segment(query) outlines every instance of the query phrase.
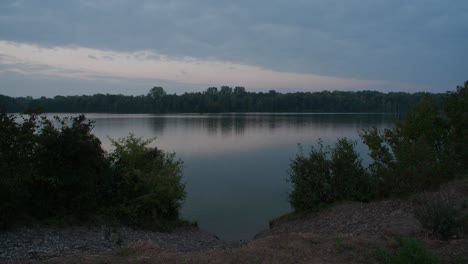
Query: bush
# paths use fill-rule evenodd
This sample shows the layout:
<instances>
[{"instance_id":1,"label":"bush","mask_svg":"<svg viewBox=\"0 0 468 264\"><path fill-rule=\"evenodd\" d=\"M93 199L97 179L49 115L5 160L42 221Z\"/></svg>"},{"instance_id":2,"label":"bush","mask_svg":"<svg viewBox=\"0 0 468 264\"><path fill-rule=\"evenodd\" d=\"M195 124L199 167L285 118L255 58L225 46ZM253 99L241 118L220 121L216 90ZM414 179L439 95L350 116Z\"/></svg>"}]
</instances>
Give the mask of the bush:
<instances>
[{"instance_id":1,"label":"bush","mask_svg":"<svg viewBox=\"0 0 468 264\"><path fill-rule=\"evenodd\" d=\"M24 117L20 124L15 121L15 117L4 113L0 113L0 202L0 228L7 228L16 223L25 216L27 210L24 205L29 199L29 192L27 185L31 178L32 166L35 144L35 138L34 134L36 127L36 115L29 118Z\"/></svg>"},{"instance_id":2,"label":"bush","mask_svg":"<svg viewBox=\"0 0 468 264\"><path fill-rule=\"evenodd\" d=\"M461 162L461 163L466 171L468 168L468 81L466 81L463 87L458 85L456 92L449 93L449 94L444 102L444 109L448 120L450 125L449 138L453 148L456 156Z\"/></svg>"},{"instance_id":3,"label":"bush","mask_svg":"<svg viewBox=\"0 0 468 264\"><path fill-rule=\"evenodd\" d=\"M56 117L57 128L48 120L44 119L36 136L36 147L32 164L34 171L29 186L31 190L30 206L32 215L38 218L46 218L50 216L72 216L78 220L84 220L90 215L95 214L99 206L99 195L103 188L103 184L107 176L108 164L99 139L91 133L94 123L86 119L83 114L77 117L60 119Z\"/></svg>"},{"instance_id":4,"label":"bush","mask_svg":"<svg viewBox=\"0 0 468 264\"><path fill-rule=\"evenodd\" d=\"M110 155L106 155L98 138L92 134L93 122L87 120L83 115L73 118L55 118L54 122L36 113L17 117L0 113L0 176L0 228L7 228L17 225L46 220L60 223L66 220L75 223L89 222L95 219L112 218L116 221L156 229L166 229L178 220L180 207L185 195L184 186L181 182L182 172L182 162L175 159L174 154L168 154L156 148L147 147L150 142L131 136L114 142L115 150Z\"/></svg>"},{"instance_id":5,"label":"bush","mask_svg":"<svg viewBox=\"0 0 468 264\"><path fill-rule=\"evenodd\" d=\"M312 147L308 157L305 156L301 147L295 159L291 161L289 173L291 183L293 184L293 190L290 194L290 204L297 210L301 211L315 209L320 203L330 203L342 200L355 200L360 201L369 199L372 195L373 191L372 182L364 168L358 154L355 149L356 142L350 140L346 138L339 139L333 149L328 146L324 147L322 142L319 140L316 147Z\"/></svg>"},{"instance_id":6,"label":"bush","mask_svg":"<svg viewBox=\"0 0 468 264\"><path fill-rule=\"evenodd\" d=\"M179 219L179 210L186 194L184 185L182 182L182 162L179 160L175 160L175 154L168 154L156 148L148 146L152 140L145 140L131 136L121 139L112 141L115 148L110 155L112 162L112 168L114 175L114 185L119 186L117 201L117 206L116 210L118 215L129 224L152 229L170 229L173 224Z\"/></svg>"},{"instance_id":7,"label":"bush","mask_svg":"<svg viewBox=\"0 0 468 264\"><path fill-rule=\"evenodd\" d=\"M0 114L0 134L2 138L2 142L0 146L1 194L0 208L2 212L1 225L7 227L29 219L41 220L51 217L70 217L76 219L82 219L96 210L101 179L104 177L107 163L99 140L91 132L93 123L80 116L69 120L56 118L56 125L34 112L17 117L22 120L17 122L16 117L12 115Z\"/></svg>"},{"instance_id":8,"label":"bush","mask_svg":"<svg viewBox=\"0 0 468 264\"><path fill-rule=\"evenodd\" d=\"M455 208L455 200L447 193L422 193L416 197L414 201L415 205L415 215L424 228L428 230L436 237L440 239L447 240L453 235L457 233L458 229L462 223L459 221L458 212Z\"/></svg>"},{"instance_id":9,"label":"bush","mask_svg":"<svg viewBox=\"0 0 468 264\"><path fill-rule=\"evenodd\" d=\"M331 165L332 183L334 198L337 200L347 199L360 201L367 200L372 196L373 191L372 182L363 166L359 154L355 151L356 142L346 138L342 138L337 141L331 153Z\"/></svg>"},{"instance_id":10,"label":"bush","mask_svg":"<svg viewBox=\"0 0 468 264\"><path fill-rule=\"evenodd\" d=\"M373 255L379 262L387 264L406 264L410 263L415 264L435 264L440 263L439 259L431 254L420 242L413 238L402 238L399 240L400 246L398 250L395 254L391 254L386 251L382 249L376 250Z\"/></svg>"},{"instance_id":11,"label":"bush","mask_svg":"<svg viewBox=\"0 0 468 264\"><path fill-rule=\"evenodd\" d=\"M363 140L370 150L370 156L374 160L370 167L371 174L377 179L377 189L380 196L398 195L420 191L436 187L442 183L454 178L455 173L460 169L460 161L454 154L454 149L449 137L451 126L441 114L434 99L427 97L421 102L413 106L402 121L398 121L393 129L379 130L375 128L365 130L360 134Z\"/></svg>"},{"instance_id":12,"label":"bush","mask_svg":"<svg viewBox=\"0 0 468 264\"><path fill-rule=\"evenodd\" d=\"M333 202L333 198L331 178L330 162L327 158L328 151L325 149L320 139L317 144L317 148L312 147L308 156L309 157L304 156L303 150L301 146L299 146L299 152L294 160L291 161L289 173L291 182L293 186L293 191L290 193L289 198L290 203L295 210L304 211L313 209L320 203L328 203Z\"/></svg>"}]
</instances>

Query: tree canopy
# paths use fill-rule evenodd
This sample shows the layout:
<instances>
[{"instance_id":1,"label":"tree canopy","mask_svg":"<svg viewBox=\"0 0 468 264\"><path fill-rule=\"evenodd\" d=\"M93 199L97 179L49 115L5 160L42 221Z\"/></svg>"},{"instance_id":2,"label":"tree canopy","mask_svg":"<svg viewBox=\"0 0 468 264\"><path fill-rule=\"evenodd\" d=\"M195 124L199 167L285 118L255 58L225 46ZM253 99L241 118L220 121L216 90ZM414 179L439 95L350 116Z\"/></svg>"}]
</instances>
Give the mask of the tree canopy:
<instances>
[{"instance_id":1,"label":"tree canopy","mask_svg":"<svg viewBox=\"0 0 468 264\"><path fill-rule=\"evenodd\" d=\"M258 92L249 92L243 87L235 87L223 86L219 89L211 86L202 92L192 92L179 95L166 93L162 87L156 86L150 89L148 95L131 96L104 94L73 96L56 96L52 98L43 97L35 99L31 97L20 97L16 98L0 95L0 111L13 112L22 112L28 109L38 109L48 112L65 112L72 113L95 112L118 113L197 113L244 112L368 112L402 113L406 111L410 105L420 100L427 93L414 93L414 94L399 92L385 93L373 91L344 92L336 91L281 93L271 89L268 93ZM431 94L438 102L447 95L439 94Z\"/></svg>"}]
</instances>

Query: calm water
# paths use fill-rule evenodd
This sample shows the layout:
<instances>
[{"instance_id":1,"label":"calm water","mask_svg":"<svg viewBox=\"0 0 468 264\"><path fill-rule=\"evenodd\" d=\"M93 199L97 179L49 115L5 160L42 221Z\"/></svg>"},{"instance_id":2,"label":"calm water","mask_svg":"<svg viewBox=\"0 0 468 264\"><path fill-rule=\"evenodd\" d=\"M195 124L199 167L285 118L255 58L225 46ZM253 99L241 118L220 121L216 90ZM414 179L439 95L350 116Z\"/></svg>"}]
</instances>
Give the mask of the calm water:
<instances>
[{"instance_id":1,"label":"calm water","mask_svg":"<svg viewBox=\"0 0 468 264\"><path fill-rule=\"evenodd\" d=\"M109 137L115 139L133 133L137 136L146 138L157 137L155 144L166 151L176 152L178 157L184 161L184 177L186 185L187 197L182 212L183 218L198 222L200 227L228 240L251 239L258 231L268 228L269 220L291 211L287 198L290 186L286 180L289 161L297 152L297 143L302 143L305 148L315 143L318 138L329 144L333 144L339 136L359 140L359 130L373 126L388 127L392 124L390 115L329 114L247 114L189 115L132 115L110 114L87 114L88 118L97 121L93 132L102 140L104 148L110 149ZM359 142L358 149L366 160L367 149Z\"/></svg>"}]
</instances>

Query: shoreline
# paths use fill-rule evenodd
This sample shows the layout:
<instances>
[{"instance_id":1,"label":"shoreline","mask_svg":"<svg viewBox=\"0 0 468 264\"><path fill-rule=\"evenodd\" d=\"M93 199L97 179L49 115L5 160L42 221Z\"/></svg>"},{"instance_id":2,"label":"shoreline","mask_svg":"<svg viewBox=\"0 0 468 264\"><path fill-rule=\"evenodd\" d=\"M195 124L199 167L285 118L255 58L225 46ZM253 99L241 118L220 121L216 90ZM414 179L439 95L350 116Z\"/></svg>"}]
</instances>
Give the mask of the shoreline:
<instances>
[{"instance_id":1,"label":"shoreline","mask_svg":"<svg viewBox=\"0 0 468 264\"><path fill-rule=\"evenodd\" d=\"M86 259L85 263L126 263L144 256L153 263L179 262L192 263L255 262L260 258L265 264L271 260L275 263L280 259L301 262L324 263L366 263L370 253L377 248L386 248L393 251L399 238L404 237L415 237L438 256L447 261L453 261L460 257L468 257L468 238L466 234L454 237L444 241L431 237L430 233L422 227L414 215L414 198L417 194L409 197L389 199L367 203L345 202L311 213L291 218L281 218L273 220L269 229L259 232L253 240L239 241L222 241L214 235L197 227L192 226L177 228L171 233L152 232L125 228L96 227L34 228L25 228L10 232L0 232L0 263L22 262L75 263L77 259ZM465 205L468 201L468 181L467 178L443 185L439 191L430 192L434 194L449 194Z\"/></svg>"}]
</instances>

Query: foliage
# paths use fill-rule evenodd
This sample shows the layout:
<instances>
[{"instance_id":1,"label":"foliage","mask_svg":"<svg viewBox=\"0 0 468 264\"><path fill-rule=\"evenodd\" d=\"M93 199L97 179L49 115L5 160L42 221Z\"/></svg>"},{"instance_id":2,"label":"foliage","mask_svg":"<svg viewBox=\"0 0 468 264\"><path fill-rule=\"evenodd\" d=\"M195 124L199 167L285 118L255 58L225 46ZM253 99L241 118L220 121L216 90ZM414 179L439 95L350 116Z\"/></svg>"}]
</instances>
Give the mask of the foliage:
<instances>
[{"instance_id":1,"label":"foliage","mask_svg":"<svg viewBox=\"0 0 468 264\"><path fill-rule=\"evenodd\" d=\"M319 139L317 148L312 147L307 158L304 154L301 146L299 146L300 150L295 159L291 161L289 174L293 189L289 196L290 202L293 208L303 211L313 209L320 203L328 203L333 202L333 196L331 182L331 166L330 162L327 158L327 151Z\"/></svg>"},{"instance_id":2,"label":"foliage","mask_svg":"<svg viewBox=\"0 0 468 264\"><path fill-rule=\"evenodd\" d=\"M74 222L90 221L102 213L105 218L115 218L119 221L145 227L162 228L178 219L178 212L185 194L181 181L182 173L181 161L176 161L173 154L168 154L156 148L148 147L149 142L132 136L113 142L116 149L109 156L102 149L100 140L92 134L93 122L87 120L83 115L73 118L56 119L52 121L36 113L16 116L0 113L0 172L0 228L6 228L20 224L51 219L59 222L66 218Z\"/></svg>"},{"instance_id":3,"label":"foliage","mask_svg":"<svg viewBox=\"0 0 468 264\"><path fill-rule=\"evenodd\" d=\"M373 192L372 182L363 166L359 154L355 151L356 142L346 138L342 138L337 141L331 153L331 163L332 185L335 199L338 200L348 199L361 201L369 199Z\"/></svg>"},{"instance_id":4,"label":"foliage","mask_svg":"<svg viewBox=\"0 0 468 264\"><path fill-rule=\"evenodd\" d=\"M21 123L17 123L14 116L0 113L0 150L0 227L5 228L16 222L16 220L24 215L26 210L23 205L29 198L27 184L30 180L32 176L32 163L34 159L35 140L34 133L36 129L36 116L33 115L28 118L24 117Z\"/></svg>"},{"instance_id":5,"label":"foliage","mask_svg":"<svg viewBox=\"0 0 468 264\"><path fill-rule=\"evenodd\" d=\"M377 180L378 193L382 196L395 195L423 190L437 186L441 183L451 179L459 167L459 159L454 157L453 146L449 140L450 125L442 116L435 101L427 96L419 103L413 106L402 121L397 121L393 129L379 130L375 128L364 130L361 135L364 142L370 149L370 157L374 160L369 168L372 174Z\"/></svg>"},{"instance_id":6,"label":"foliage","mask_svg":"<svg viewBox=\"0 0 468 264\"><path fill-rule=\"evenodd\" d=\"M182 162L179 160L175 160L175 154L168 154L155 147L148 147L152 140L144 140L131 135L125 138L117 140L111 140L115 148L111 155L113 171L116 176L115 180L120 187L118 200L119 200L117 211L128 223L139 226L156 229L167 229L171 223L179 219L179 212L182 202L186 195L182 181Z\"/></svg>"},{"instance_id":7,"label":"foliage","mask_svg":"<svg viewBox=\"0 0 468 264\"><path fill-rule=\"evenodd\" d=\"M312 147L308 156L305 156L301 147L295 159L291 161L289 174L291 183L293 184L293 190L290 194L290 204L297 210L301 211L314 209L322 203L330 203L342 200L367 200L372 192L371 182L355 149L356 142L350 140L346 138L341 138L332 149L328 146L324 147L322 141L318 140L317 147Z\"/></svg>"},{"instance_id":8,"label":"foliage","mask_svg":"<svg viewBox=\"0 0 468 264\"><path fill-rule=\"evenodd\" d=\"M305 156L302 149L291 162L289 174L293 187L289 199L292 206L297 210L308 210L316 208L318 204L346 200L366 201L375 198L392 196L412 193L438 187L439 185L452 179L467 166L467 136L468 126L467 107L468 81L464 87L458 87L456 93L450 93L444 103L445 114L440 108L436 100L432 97L424 96L420 102L411 106L403 119L396 121L394 128L381 130L376 128L367 129L361 132L361 138L370 150L369 155L373 161L366 170L362 165L361 160L355 150L356 143L345 138L338 140L334 148L324 147L320 140L317 148L312 148L309 155ZM447 232L442 225L451 225L445 222L437 225L441 228L433 231L441 234ZM448 221L442 213L437 221Z\"/></svg>"},{"instance_id":9,"label":"foliage","mask_svg":"<svg viewBox=\"0 0 468 264\"><path fill-rule=\"evenodd\" d=\"M445 100L444 103L444 107L446 115L451 126L449 133L449 138L452 145L457 158L461 160L464 169L468 169L468 81L466 81L463 87L458 85L456 92L451 92Z\"/></svg>"},{"instance_id":10,"label":"foliage","mask_svg":"<svg viewBox=\"0 0 468 264\"><path fill-rule=\"evenodd\" d=\"M233 87L223 86L219 89L215 87L209 87L205 91L180 94L167 94L162 87L157 86L150 89L148 95L133 96L102 94L75 96L56 96L52 98L43 97L35 99L28 97L13 98L0 95L0 111L19 112L29 109L41 108L48 112L73 112L77 113L90 112L123 113L181 113L240 112L376 112L399 113L405 112L409 106L420 99L425 93L417 93L413 94L397 92L389 93L384 93L373 91L348 92L338 91L279 93L273 90L266 93L260 92L247 92L244 87ZM443 95L437 94L433 96L441 100Z\"/></svg>"},{"instance_id":11,"label":"foliage","mask_svg":"<svg viewBox=\"0 0 468 264\"><path fill-rule=\"evenodd\" d=\"M36 137L36 146L33 163L34 171L30 184L31 192L31 213L40 218L45 218L52 215L75 215L78 219L94 213L98 206L98 196L102 189L102 184L107 176L108 165L99 139L91 133L93 122L86 120L85 116L81 115L70 119L64 119L54 118L60 128L56 128L52 122L43 118L40 130Z\"/></svg>"},{"instance_id":12,"label":"foliage","mask_svg":"<svg viewBox=\"0 0 468 264\"><path fill-rule=\"evenodd\" d=\"M107 164L100 142L91 132L93 123L80 116L69 120L56 118L55 125L44 117L34 113L27 115L20 115L16 121L15 116L2 113L0 117L0 132L2 139L0 150L0 168L2 172L1 181L2 194L0 206L3 214L2 225L5 227L27 216L36 219L45 219L54 215L66 216L73 215L79 220L96 209L96 199L100 189L100 183L105 175Z\"/></svg>"},{"instance_id":13,"label":"foliage","mask_svg":"<svg viewBox=\"0 0 468 264\"><path fill-rule=\"evenodd\" d=\"M384 250L380 249L376 250L373 254L374 256L379 262L387 264L405 264L409 263L418 264L433 264L440 263L439 259L431 254L419 241L413 238L408 237L404 237L399 240L400 246L398 250L395 254L391 254Z\"/></svg>"}]
</instances>

